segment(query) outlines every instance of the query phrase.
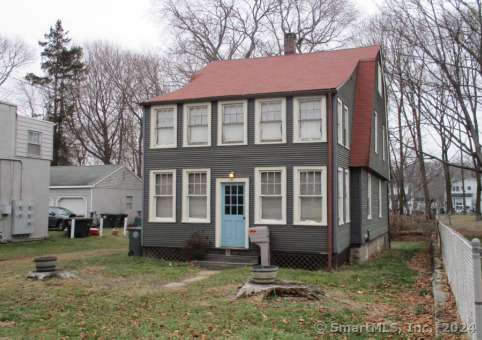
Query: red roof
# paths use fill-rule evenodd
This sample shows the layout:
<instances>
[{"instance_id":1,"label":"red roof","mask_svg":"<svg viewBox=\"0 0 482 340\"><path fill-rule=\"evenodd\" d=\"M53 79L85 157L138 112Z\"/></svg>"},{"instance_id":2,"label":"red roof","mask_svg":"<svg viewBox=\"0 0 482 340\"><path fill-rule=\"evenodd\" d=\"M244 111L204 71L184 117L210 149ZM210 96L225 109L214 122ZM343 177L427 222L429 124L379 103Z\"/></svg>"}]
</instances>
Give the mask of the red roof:
<instances>
[{"instance_id":1,"label":"red roof","mask_svg":"<svg viewBox=\"0 0 482 340\"><path fill-rule=\"evenodd\" d=\"M336 88L345 82L350 77L360 60L374 60L380 49L379 45L373 46L349 49L301 54L296 54L272 57L217 61L212 62L197 72L191 77L191 81L184 87L178 90L147 100L145 104L168 101L179 101L206 98L210 98L275 93L319 90Z\"/></svg>"},{"instance_id":2,"label":"red roof","mask_svg":"<svg viewBox=\"0 0 482 340\"><path fill-rule=\"evenodd\" d=\"M353 125L354 128L352 134L352 146L350 154L350 166L369 166L371 126L372 128L373 103L375 74L376 64L375 60L369 60L367 61L361 61L358 65L356 83Z\"/></svg>"}]
</instances>

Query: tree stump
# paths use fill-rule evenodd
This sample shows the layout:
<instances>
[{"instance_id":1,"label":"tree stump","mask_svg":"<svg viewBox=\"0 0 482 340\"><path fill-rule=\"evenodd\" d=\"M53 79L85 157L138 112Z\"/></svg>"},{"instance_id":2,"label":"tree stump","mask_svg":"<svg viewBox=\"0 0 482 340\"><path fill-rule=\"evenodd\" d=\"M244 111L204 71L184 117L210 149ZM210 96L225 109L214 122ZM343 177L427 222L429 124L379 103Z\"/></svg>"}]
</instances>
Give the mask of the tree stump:
<instances>
[{"instance_id":1,"label":"tree stump","mask_svg":"<svg viewBox=\"0 0 482 340\"><path fill-rule=\"evenodd\" d=\"M327 295L323 291L313 286L291 281L278 280L271 284L257 284L251 281L247 281L240 289L237 295L237 298L245 298L253 296L263 299L271 295L295 297L301 297L310 300L321 300L322 297Z\"/></svg>"}]
</instances>

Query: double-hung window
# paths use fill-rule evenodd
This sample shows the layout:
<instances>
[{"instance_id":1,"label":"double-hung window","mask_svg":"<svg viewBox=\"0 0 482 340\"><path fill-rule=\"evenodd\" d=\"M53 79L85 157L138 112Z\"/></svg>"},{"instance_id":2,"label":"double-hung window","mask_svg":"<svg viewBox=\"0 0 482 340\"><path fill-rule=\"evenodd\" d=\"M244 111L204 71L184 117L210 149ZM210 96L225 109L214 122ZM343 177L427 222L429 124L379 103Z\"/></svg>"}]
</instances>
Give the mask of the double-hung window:
<instances>
[{"instance_id":1,"label":"double-hung window","mask_svg":"<svg viewBox=\"0 0 482 340\"><path fill-rule=\"evenodd\" d=\"M153 107L151 112L151 148L169 148L176 147L177 115L177 110L176 106L172 105L173 106L163 106Z\"/></svg>"},{"instance_id":2,"label":"double-hung window","mask_svg":"<svg viewBox=\"0 0 482 340\"><path fill-rule=\"evenodd\" d=\"M40 132L29 130L28 133L28 140L27 151L28 155L39 156L41 155L41 144L42 136L41 132Z\"/></svg>"},{"instance_id":3,"label":"double-hung window","mask_svg":"<svg viewBox=\"0 0 482 340\"><path fill-rule=\"evenodd\" d=\"M294 107L293 128L294 142L327 142L326 133L326 96L320 96L318 97L294 97Z\"/></svg>"},{"instance_id":4,"label":"double-hung window","mask_svg":"<svg viewBox=\"0 0 482 340\"><path fill-rule=\"evenodd\" d=\"M126 209L133 209L133 196L126 196Z\"/></svg>"},{"instance_id":5,"label":"double-hung window","mask_svg":"<svg viewBox=\"0 0 482 340\"><path fill-rule=\"evenodd\" d=\"M344 128L345 142L345 146L346 148L350 148L350 140L349 121L349 115L348 106L346 105L345 104L343 109L344 113Z\"/></svg>"},{"instance_id":6,"label":"double-hung window","mask_svg":"<svg viewBox=\"0 0 482 340\"><path fill-rule=\"evenodd\" d=\"M201 104L186 104L184 107L184 137L183 142L184 146L211 146L211 123L210 125L211 117L211 103L203 103Z\"/></svg>"},{"instance_id":7,"label":"double-hung window","mask_svg":"<svg viewBox=\"0 0 482 340\"><path fill-rule=\"evenodd\" d=\"M327 221L326 178L326 166L316 167L308 166L310 167L293 167L294 185L294 224L303 225L326 225Z\"/></svg>"},{"instance_id":8,"label":"double-hung window","mask_svg":"<svg viewBox=\"0 0 482 340\"><path fill-rule=\"evenodd\" d=\"M386 129L385 125L383 125L382 130L382 147L383 159L385 162L386 158L386 140L387 138L386 133Z\"/></svg>"},{"instance_id":9,"label":"double-hung window","mask_svg":"<svg viewBox=\"0 0 482 340\"><path fill-rule=\"evenodd\" d=\"M383 208L382 199L382 182L380 178L378 181L378 191L379 195L378 199L379 203L379 218L383 217L382 216L382 206Z\"/></svg>"},{"instance_id":10,"label":"double-hung window","mask_svg":"<svg viewBox=\"0 0 482 340\"><path fill-rule=\"evenodd\" d=\"M368 180L367 187L367 219L372 219L372 177L370 173L368 173L368 177L367 182Z\"/></svg>"},{"instance_id":11,"label":"double-hung window","mask_svg":"<svg viewBox=\"0 0 482 340\"><path fill-rule=\"evenodd\" d=\"M383 71L381 66L380 63L377 63L377 83L378 91L381 97L383 97Z\"/></svg>"},{"instance_id":12,"label":"double-hung window","mask_svg":"<svg viewBox=\"0 0 482 340\"><path fill-rule=\"evenodd\" d=\"M210 223L210 169L189 169L187 170L183 170L183 222L191 223L195 223L199 222L204 223Z\"/></svg>"},{"instance_id":13,"label":"double-hung window","mask_svg":"<svg viewBox=\"0 0 482 340\"><path fill-rule=\"evenodd\" d=\"M345 169L345 222L350 222L350 174L349 169Z\"/></svg>"},{"instance_id":14,"label":"double-hung window","mask_svg":"<svg viewBox=\"0 0 482 340\"><path fill-rule=\"evenodd\" d=\"M255 168L255 223L276 224L286 224L286 168L273 168Z\"/></svg>"},{"instance_id":15,"label":"double-hung window","mask_svg":"<svg viewBox=\"0 0 482 340\"><path fill-rule=\"evenodd\" d=\"M340 168L338 168L338 219L339 225L345 224L344 223L344 205L343 207L344 201L344 169Z\"/></svg>"},{"instance_id":16,"label":"double-hung window","mask_svg":"<svg viewBox=\"0 0 482 340\"><path fill-rule=\"evenodd\" d=\"M233 102L218 102L218 145L243 145L247 144L247 105L246 101L237 101Z\"/></svg>"},{"instance_id":17,"label":"double-hung window","mask_svg":"<svg viewBox=\"0 0 482 340\"><path fill-rule=\"evenodd\" d=\"M255 102L255 140L256 144L267 143L286 143L286 102L285 98L276 98L274 99L257 99Z\"/></svg>"},{"instance_id":18,"label":"double-hung window","mask_svg":"<svg viewBox=\"0 0 482 340\"><path fill-rule=\"evenodd\" d=\"M175 212L176 210L176 201L175 197L176 189L176 170L160 170L158 171L154 170L150 172L150 197L149 222L175 222L176 218ZM126 207L129 202L126 196ZM131 196L130 204L132 205L132 198Z\"/></svg>"},{"instance_id":19,"label":"double-hung window","mask_svg":"<svg viewBox=\"0 0 482 340\"><path fill-rule=\"evenodd\" d=\"M378 115L376 111L374 113L374 147L375 153L378 153Z\"/></svg>"},{"instance_id":20,"label":"double-hung window","mask_svg":"<svg viewBox=\"0 0 482 340\"><path fill-rule=\"evenodd\" d=\"M339 98L337 101L337 131L338 137L337 139L339 144L343 145L343 104L341 100Z\"/></svg>"}]
</instances>

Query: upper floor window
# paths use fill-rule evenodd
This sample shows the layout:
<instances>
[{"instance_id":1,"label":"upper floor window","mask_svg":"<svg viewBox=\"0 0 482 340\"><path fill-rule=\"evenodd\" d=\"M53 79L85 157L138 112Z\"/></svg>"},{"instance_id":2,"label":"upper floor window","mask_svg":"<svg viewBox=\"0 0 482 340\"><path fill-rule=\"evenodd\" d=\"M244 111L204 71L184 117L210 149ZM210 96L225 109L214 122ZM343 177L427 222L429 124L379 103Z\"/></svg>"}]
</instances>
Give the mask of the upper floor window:
<instances>
[{"instance_id":1,"label":"upper floor window","mask_svg":"<svg viewBox=\"0 0 482 340\"><path fill-rule=\"evenodd\" d=\"M177 115L177 111L176 106L173 105L169 106L161 106L152 108L151 120L151 148L169 148L176 147Z\"/></svg>"},{"instance_id":2,"label":"upper floor window","mask_svg":"<svg viewBox=\"0 0 482 340\"><path fill-rule=\"evenodd\" d=\"M344 105L344 125L345 143L345 147L350 148L349 142L350 140L349 121L349 115L348 106L346 105Z\"/></svg>"},{"instance_id":3,"label":"upper floor window","mask_svg":"<svg viewBox=\"0 0 482 340\"><path fill-rule=\"evenodd\" d=\"M29 130L28 133L28 141L27 152L29 155L40 156L41 152L41 144L42 136L41 132L40 132Z\"/></svg>"},{"instance_id":4,"label":"upper floor window","mask_svg":"<svg viewBox=\"0 0 482 340\"><path fill-rule=\"evenodd\" d=\"M219 102L218 110L219 114L218 121L218 145L247 145L247 106L246 101L236 101L234 102Z\"/></svg>"},{"instance_id":5,"label":"upper floor window","mask_svg":"<svg viewBox=\"0 0 482 340\"><path fill-rule=\"evenodd\" d=\"M257 99L255 102L255 140L256 144L267 143L286 143L286 102L285 98L277 98L275 99Z\"/></svg>"},{"instance_id":6,"label":"upper floor window","mask_svg":"<svg viewBox=\"0 0 482 340\"><path fill-rule=\"evenodd\" d=\"M383 98L383 71L381 66L379 62L377 65L377 79L378 91L381 97L382 96Z\"/></svg>"},{"instance_id":7,"label":"upper floor window","mask_svg":"<svg viewBox=\"0 0 482 340\"><path fill-rule=\"evenodd\" d=\"M326 142L326 96L319 96L317 97L294 97L294 111L293 126L294 142Z\"/></svg>"},{"instance_id":8,"label":"upper floor window","mask_svg":"<svg viewBox=\"0 0 482 340\"><path fill-rule=\"evenodd\" d=\"M303 225L326 225L327 221L327 198L326 173L326 167L307 166L305 167L294 167L293 171L294 183L293 191L294 193L293 199L294 209L294 224Z\"/></svg>"},{"instance_id":9,"label":"upper floor window","mask_svg":"<svg viewBox=\"0 0 482 340\"><path fill-rule=\"evenodd\" d=\"M374 113L374 147L375 153L378 153L378 115L376 111Z\"/></svg>"},{"instance_id":10,"label":"upper floor window","mask_svg":"<svg viewBox=\"0 0 482 340\"><path fill-rule=\"evenodd\" d=\"M343 104L341 100L339 98L337 101L337 138L339 144L343 145Z\"/></svg>"},{"instance_id":11,"label":"upper floor window","mask_svg":"<svg viewBox=\"0 0 482 340\"><path fill-rule=\"evenodd\" d=\"M175 222L176 217L175 213L176 209L176 201L175 197L176 187L176 170L161 170L159 171L151 171L150 174L149 217L149 222ZM132 207L132 196L126 196L126 209L128 204Z\"/></svg>"},{"instance_id":12,"label":"upper floor window","mask_svg":"<svg viewBox=\"0 0 482 340\"><path fill-rule=\"evenodd\" d=\"M194 223L201 222L210 223L210 169L190 169L183 171L183 222Z\"/></svg>"},{"instance_id":13,"label":"upper floor window","mask_svg":"<svg viewBox=\"0 0 482 340\"><path fill-rule=\"evenodd\" d=\"M286 224L286 168L273 168L255 168L255 223L276 224Z\"/></svg>"},{"instance_id":14,"label":"upper floor window","mask_svg":"<svg viewBox=\"0 0 482 340\"><path fill-rule=\"evenodd\" d=\"M201 104L188 104L184 105L184 133L183 146L211 146L211 103L203 103Z\"/></svg>"}]
</instances>

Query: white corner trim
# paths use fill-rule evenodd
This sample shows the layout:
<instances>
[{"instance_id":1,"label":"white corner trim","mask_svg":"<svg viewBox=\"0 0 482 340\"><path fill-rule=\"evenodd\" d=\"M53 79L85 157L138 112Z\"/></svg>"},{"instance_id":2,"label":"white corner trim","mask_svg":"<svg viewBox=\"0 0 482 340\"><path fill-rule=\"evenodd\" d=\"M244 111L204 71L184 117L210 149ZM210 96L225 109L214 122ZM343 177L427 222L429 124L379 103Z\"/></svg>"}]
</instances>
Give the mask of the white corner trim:
<instances>
[{"instance_id":1,"label":"white corner trim","mask_svg":"<svg viewBox=\"0 0 482 340\"><path fill-rule=\"evenodd\" d=\"M254 222L255 224L278 225L286 225L287 221L286 204L287 198L286 167L254 167L255 187L254 193L255 191ZM265 171L281 171L281 185L282 207L282 220L267 220L261 218L261 206L260 193L261 195L260 185L261 181L260 172Z\"/></svg>"},{"instance_id":2,"label":"white corner trim","mask_svg":"<svg viewBox=\"0 0 482 340\"><path fill-rule=\"evenodd\" d=\"M201 169L183 169L182 172L182 223L211 223L211 169L209 168L203 168ZM205 219L189 218L188 209L188 202L187 198L188 192L188 174L197 172L206 172L206 180L207 212L207 218Z\"/></svg>"},{"instance_id":3,"label":"white corner trim","mask_svg":"<svg viewBox=\"0 0 482 340\"><path fill-rule=\"evenodd\" d=\"M217 135L217 146L228 146L243 145L247 145L247 104L248 106L247 100L236 100L232 101L219 101L217 111L218 130ZM243 131L244 139L242 143L223 143L222 139L223 137L223 105L228 105L230 104L243 104Z\"/></svg>"},{"instance_id":4,"label":"white corner trim","mask_svg":"<svg viewBox=\"0 0 482 340\"><path fill-rule=\"evenodd\" d=\"M293 225L314 226L327 226L327 203L328 199L327 194L327 166L297 166L293 168ZM309 171L312 170L317 170L322 172L321 178L322 184L322 219L321 223L315 222L304 221L300 221L300 202L299 198L300 190L300 185L298 173L301 171Z\"/></svg>"},{"instance_id":5,"label":"white corner trim","mask_svg":"<svg viewBox=\"0 0 482 340\"><path fill-rule=\"evenodd\" d=\"M236 178L232 179L226 178L216 178L216 194L215 225L215 247L217 248L221 247L221 217L222 195L221 188L223 183L245 183L245 192L244 190L245 200L245 243L244 248L249 249L249 195L249 178Z\"/></svg>"},{"instance_id":6,"label":"white corner trim","mask_svg":"<svg viewBox=\"0 0 482 340\"><path fill-rule=\"evenodd\" d=\"M150 129L149 133L150 139L150 148L152 149L173 148L177 148L177 125L178 119L177 105L168 105L154 106L150 107ZM155 113L156 109L173 109L173 144L165 145L159 145L155 144Z\"/></svg>"},{"instance_id":7,"label":"white corner trim","mask_svg":"<svg viewBox=\"0 0 482 340\"><path fill-rule=\"evenodd\" d=\"M327 142L327 103L326 94L321 96L307 96L293 97L293 143L304 143L323 142ZM299 135L299 100L321 100L321 109L322 131L322 138L318 140L300 140Z\"/></svg>"},{"instance_id":8,"label":"white corner trim","mask_svg":"<svg viewBox=\"0 0 482 340\"><path fill-rule=\"evenodd\" d=\"M177 191L176 180L176 169L169 169L167 170L151 170L149 173L149 188L148 201L149 205L148 220L149 223L176 223L176 203L177 199L176 195ZM156 217L155 214L156 209L154 196L155 190L155 176L158 174L172 174L173 180L172 184L173 190L173 204L171 217L163 218Z\"/></svg>"},{"instance_id":9,"label":"white corner trim","mask_svg":"<svg viewBox=\"0 0 482 340\"><path fill-rule=\"evenodd\" d=\"M254 107L255 115L255 144L286 144L286 97L278 97L276 98L269 98L255 99L255 109ZM282 136L282 141L261 141L260 119L261 117L260 103L271 102L276 102L281 101Z\"/></svg>"},{"instance_id":10,"label":"white corner trim","mask_svg":"<svg viewBox=\"0 0 482 340\"><path fill-rule=\"evenodd\" d=\"M211 142L212 138L211 133L211 128L212 122L211 115L212 111L211 106L211 102L201 102L199 103L189 103L183 105L183 147L202 147L211 146ZM207 119L208 123L207 130L208 128L207 137L207 144L188 144L188 108L192 107L196 107L198 106L207 106Z\"/></svg>"}]
</instances>

